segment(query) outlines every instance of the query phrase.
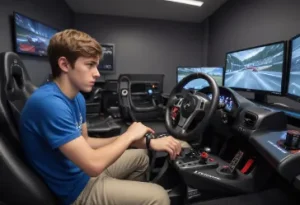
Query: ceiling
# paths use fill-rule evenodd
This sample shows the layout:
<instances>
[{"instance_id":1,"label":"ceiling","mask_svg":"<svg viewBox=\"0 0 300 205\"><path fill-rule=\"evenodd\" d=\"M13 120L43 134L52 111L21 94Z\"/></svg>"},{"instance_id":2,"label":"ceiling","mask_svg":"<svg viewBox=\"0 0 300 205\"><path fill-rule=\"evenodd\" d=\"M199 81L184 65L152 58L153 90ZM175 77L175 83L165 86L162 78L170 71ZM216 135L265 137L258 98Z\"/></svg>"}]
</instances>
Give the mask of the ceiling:
<instances>
[{"instance_id":1,"label":"ceiling","mask_svg":"<svg viewBox=\"0 0 300 205\"><path fill-rule=\"evenodd\" d=\"M223 4L228 0L201 0L205 3L201 7L197 7L188 5L170 2L162 0L65 0L68 5L75 13L92 14L112 15L117 16L136 17L141 18L145 18L167 20L186 22L190 22L199 23L203 21L213 13Z\"/></svg>"}]
</instances>

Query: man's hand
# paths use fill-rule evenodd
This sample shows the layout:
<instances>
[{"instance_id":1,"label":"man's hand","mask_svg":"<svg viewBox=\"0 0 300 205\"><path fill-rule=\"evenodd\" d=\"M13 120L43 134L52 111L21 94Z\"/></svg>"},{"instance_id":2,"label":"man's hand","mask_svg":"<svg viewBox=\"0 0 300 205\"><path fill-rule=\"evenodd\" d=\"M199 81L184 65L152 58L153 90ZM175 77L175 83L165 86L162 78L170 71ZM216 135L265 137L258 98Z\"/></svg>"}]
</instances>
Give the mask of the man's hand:
<instances>
[{"instance_id":1,"label":"man's hand","mask_svg":"<svg viewBox=\"0 0 300 205\"><path fill-rule=\"evenodd\" d=\"M157 138L159 139L153 139L150 141L150 145L151 149L155 150L156 151L165 151L169 153L171 159L173 160L180 154L181 150L181 146L180 142L171 136L167 136L169 137Z\"/></svg>"},{"instance_id":2,"label":"man's hand","mask_svg":"<svg viewBox=\"0 0 300 205\"><path fill-rule=\"evenodd\" d=\"M150 132L154 133L154 131L150 128L146 126L139 122L133 122L128 128L126 132L127 135L131 137L133 142L143 138L144 137L146 133Z\"/></svg>"}]
</instances>

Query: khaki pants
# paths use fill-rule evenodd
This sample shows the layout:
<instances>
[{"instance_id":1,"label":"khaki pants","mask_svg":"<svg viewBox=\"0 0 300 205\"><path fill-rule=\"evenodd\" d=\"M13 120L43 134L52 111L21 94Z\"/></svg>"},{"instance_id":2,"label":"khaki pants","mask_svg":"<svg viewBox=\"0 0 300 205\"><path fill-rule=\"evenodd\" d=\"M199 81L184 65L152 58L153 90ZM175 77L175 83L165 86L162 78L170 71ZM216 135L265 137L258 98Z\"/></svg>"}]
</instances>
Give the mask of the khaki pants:
<instances>
[{"instance_id":1,"label":"khaki pants","mask_svg":"<svg viewBox=\"0 0 300 205\"><path fill-rule=\"evenodd\" d=\"M170 205L170 200L168 194L163 187L159 186L159 185L147 182L143 182L145 179L145 173L149 164L149 159L147 154L147 150L141 149L130 149L125 151L121 157L101 174L97 177L92 177L73 205ZM187 143L183 142L181 147L189 147Z\"/></svg>"}]
</instances>

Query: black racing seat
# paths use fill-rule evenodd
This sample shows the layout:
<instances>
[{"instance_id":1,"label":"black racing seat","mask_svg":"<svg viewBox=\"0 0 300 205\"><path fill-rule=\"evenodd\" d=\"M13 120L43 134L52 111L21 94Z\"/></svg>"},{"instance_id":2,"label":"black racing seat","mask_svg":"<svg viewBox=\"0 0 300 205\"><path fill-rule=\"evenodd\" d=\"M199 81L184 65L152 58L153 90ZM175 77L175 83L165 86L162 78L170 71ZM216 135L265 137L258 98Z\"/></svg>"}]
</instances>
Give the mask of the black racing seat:
<instances>
[{"instance_id":1,"label":"black racing seat","mask_svg":"<svg viewBox=\"0 0 300 205\"><path fill-rule=\"evenodd\" d=\"M86 101L87 113L86 119L87 123L87 127L89 136L96 137L109 137L119 135L121 131L121 126L117 123L115 121L111 116L106 117L105 119L100 115L101 111L101 103L102 93L103 89L99 88L94 88L89 94L83 93Z\"/></svg>"},{"instance_id":2,"label":"black racing seat","mask_svg":"<svg viewBox=\"0 0 300 205\"><path fill-rule=\"evenodd\" d=\"M141 106L137 107L134 103L132 97L132 85L138 82L144 82L148 83L152 82L156 82L160 84L159 96L164 88L162 88L164 75L156 74L120 74L118 81L118 89L119 105L122 117L126 121L129 126L133 121L141 122L147 126L161 133L167 133L163 116L164 111L162 107L153 100L151 106L148 105L143 107Z\"/></svg>"},{"instance_id":3,"label":"black racing seat","mask_svg":"<svg viewBox=\"0 0 300 205\"><path fill-rule=\"evenodd\" d=\"M162 117L163 110L160 104L160 96L162 92L163 88L163 81L164 75L158 74L120 74L118 81L118 87L119 105L122 116L125 120L129 121L135 121L150 122L162 120L161 115ZM151 87L155 85L157 87Z\"/></svg>"},{"instance_id":4,"label":"black racing seat","mask_svg":"<svg viewBox=\"0 0 300 205\"><path fill-rule=\"evenodd\" d=\"M122 126L115 122L115 120L111 117L113 116L109 116L104 119L101 119L100 116L93 116L95 117L91 117L87 118L87 127L89 135L89 136L94 137L110 137L118 135L122 132L121 131Z\"/></svg>"},{"instance_id":5,"label":"black racing seat","mask_svg":"<svg viewBox=\"0 0 300 205\"><path fill-rule=\"evenodd\" d=\"M11 136L0 133L0 182L1 186L0 193L0 201L8 205L30 204L33 205L54 205L58 204L56 198L39 176L32 168L28 166L25 159L23 158L21 150L20 145L16 144L12 144L7 138Z\"/></svg>"},{"instance_id":6,"label":"black racing seat","mask_svg":"<svg viewBox=\"0 0 300 205\"><path fill-rule=\"evenodd\" d=\"M0 193L0 201L5 204L25 204L38 205L42 204L53 205L58 203L54 195L40 177L27 163L22 152L18 136L18 120L20 116L20 113L27 99L36 87L32 84L22 61L17 54L10 52L5 52L0 54L0 95L0 123L1 127L0 134L0 182L1 186Z\"/></svg>"}]
</instances>

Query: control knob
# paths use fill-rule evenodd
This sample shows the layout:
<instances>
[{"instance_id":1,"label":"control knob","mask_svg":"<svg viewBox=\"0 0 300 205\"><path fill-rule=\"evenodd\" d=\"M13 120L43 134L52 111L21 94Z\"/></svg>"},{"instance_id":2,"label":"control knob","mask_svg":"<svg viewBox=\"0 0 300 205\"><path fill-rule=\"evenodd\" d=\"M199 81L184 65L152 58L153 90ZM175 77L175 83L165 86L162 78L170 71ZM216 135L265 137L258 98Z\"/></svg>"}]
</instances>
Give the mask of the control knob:
<instances>
[{"instance_id":1,"label":"control knob","mask_svg":"<svg viewBox=\"0 0 300 205\"><path fill-rule=\"evenodd\" d=\"M209 157L209 152L210 154L211 150L209 147L204 147L204 151L200 154L200 158L199 163L202 164L206 164Z\"/></svg>"},{"instance_id":2,"label":"control knob","mask_svg":"<svg viewBox=\"0 0 300 205\"><path fill-rule=\"evenodd\" d=\"M288 130L286 135L286 139L284 143L284 145L285 145L287 149L291 150L300 149L300 132L296 130Z\"/></svg>"}]
</instances>

